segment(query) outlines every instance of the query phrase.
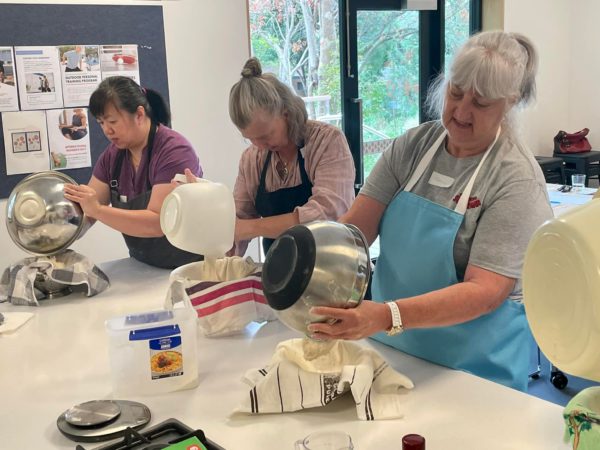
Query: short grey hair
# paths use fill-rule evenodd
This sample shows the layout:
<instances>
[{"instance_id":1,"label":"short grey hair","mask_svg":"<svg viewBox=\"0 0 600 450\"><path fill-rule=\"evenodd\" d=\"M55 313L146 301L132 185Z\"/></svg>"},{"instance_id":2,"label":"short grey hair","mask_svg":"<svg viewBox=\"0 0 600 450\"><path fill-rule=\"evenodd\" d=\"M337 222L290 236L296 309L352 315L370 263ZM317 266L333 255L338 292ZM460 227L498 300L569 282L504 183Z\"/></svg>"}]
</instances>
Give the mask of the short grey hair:
<instances>
[{"instance_id":1,"label":"short grey hair","mask_svg":"<svg viewBox=\"0 0 600 450\"><path fill-rule=\"evenodd\" d=\"M499 31L489 31L473 35L468 40L456 53L453 60L447 78L442 74L435 80L429 90L427 101L428 112L434 117L441 117L446 92L450 84L464 91L472 90L487 99L506 99L512 101L516 105L524 107L529 104L535 99L536 89L535 79L538 66L538 59L537 52L529 39L522 34Z\"/></svg>"},{"instance_id":2,"label":"short grey hair","mask_svg":"<svg viewBox=\"0 0 600 450\"><path fill-rule=\"evenodd\" d=\"M261 110L275 116L287 114L288 138L300 147L304 140L308 115L304 101L292 91L290 87L281 82L275 75L268 73L263 74L259 60L253 57L246 62L241 73L242 78L231 88L229 99L229 113L232 121L238 129L244 129L249 125L257 111Z\"/></svg>"}]
</instances>

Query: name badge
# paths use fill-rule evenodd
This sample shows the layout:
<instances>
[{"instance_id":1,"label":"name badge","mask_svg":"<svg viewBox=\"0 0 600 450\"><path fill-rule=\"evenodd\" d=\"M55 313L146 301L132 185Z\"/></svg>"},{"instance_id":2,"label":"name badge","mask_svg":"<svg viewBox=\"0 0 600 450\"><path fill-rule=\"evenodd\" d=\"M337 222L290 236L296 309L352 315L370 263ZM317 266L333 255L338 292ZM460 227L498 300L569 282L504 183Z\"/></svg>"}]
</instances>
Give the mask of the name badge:
<instances>
[{"instance_id":1,"label":"name badge","mask_svg":"<svg viewBox=\"0 0 600 450\"><path fill-rule=\"evenodd\" d=\"M446 188L450 187L455 182L454 178L444 175L434 171L428 181L429 184L437 187Z\"/></svg>"},{"instance_id":2,"label":"name badge","mask_svg":"<svg viewBox=\"0 0 600 450\"><path fill-rule=\"evenodd\" d=\"M119 198L120 202L124 202L123 203L128 201L128 197L125 195L120 195Z\"/></svg>"}]
</instances>

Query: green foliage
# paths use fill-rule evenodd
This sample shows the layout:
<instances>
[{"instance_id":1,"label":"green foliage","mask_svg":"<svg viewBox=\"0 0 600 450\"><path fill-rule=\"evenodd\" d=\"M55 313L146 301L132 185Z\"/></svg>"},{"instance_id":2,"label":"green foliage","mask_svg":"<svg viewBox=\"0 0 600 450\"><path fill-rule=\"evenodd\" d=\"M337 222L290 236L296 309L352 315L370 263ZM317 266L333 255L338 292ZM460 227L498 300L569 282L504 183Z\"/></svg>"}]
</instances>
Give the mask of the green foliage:
<instances>
[{"instance_id":1,"label":"green foliage","mask_svg":"<svg viewBox=\"0 0 600 450\"><path fill-rule=\"evenodd\" d=\"M263 36L257 36L253 38L251 43L252 47L252 54L258 58L261 62L263 66L268 67L277 67L279 64L279 60L277 54L273 48L267 42Z\"/></svg>"},{"instance_id":2,"label":"green foliage","mask_svg":"<svg viewBox=\"0 0 600 450\"><path fill-rule=\"evenodd\" d=\"M359 78L360 96L363 100L363 111L364 125L376 132L364 131L365 140L381 139L380 134L395 137L418 123L419 105L419 44L418 39L419 13L415 11L360 11L357 20ZM307 36L303 20L301 4L304 0L249 0L251 36L253 54L262 61L264 67L279 68L282 79L289 81L291 75L299 77L301 86L308 86L310 73L306 51ZM445 0L446 22L445 26L446 58L447 60L468 37L469 27L469 0ZM313 95L331 95L330 114L341 113L341 100L339 46L335 46L336 50L327 64L323 67L322 55L316 55L319 62L319 79ZM320 40L320 0L308 0L315 25L315 39ZM365 173L369 172L379 155L364 155ZM290 69L299 66L293 74L285 73L285 68ZM334 21L339 17L339 11L334 11ZM335 2L331 4L337 9Z\"/></svg>"},{"instance_id":3,"label":"green foliage","mask_svg":"<svg viewBox=\"0 0 600 450\"><path fill-rule=\"evenodd\" d=\"M330 114L337 114L341 113L341 82L339 58L339 47L328 65L321 69L321 77L319 80L319 85L317 91L318 95L331 95L330 110Z\"/></svg>"}]
</instances>

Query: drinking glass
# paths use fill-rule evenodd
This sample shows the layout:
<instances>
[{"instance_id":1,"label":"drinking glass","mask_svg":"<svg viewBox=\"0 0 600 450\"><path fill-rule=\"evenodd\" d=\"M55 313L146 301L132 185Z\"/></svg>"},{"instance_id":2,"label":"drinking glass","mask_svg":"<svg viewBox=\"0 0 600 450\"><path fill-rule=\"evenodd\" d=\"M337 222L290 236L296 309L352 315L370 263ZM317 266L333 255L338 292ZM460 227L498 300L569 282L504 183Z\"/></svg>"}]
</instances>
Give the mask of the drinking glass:
<instances>
[{"instance_id":1,"label":"drinking glass","mask_svg":"<svg viewBox=\"0 0 600 450\"><path fill-rule=\"evenodd\" d=\"M310 434L303 439L295 442L295 450L353 450L354 448L350 435L340 431L323 431Z\"/></svg>"},{"instance_id":2,"label":"drinking glass","mask_svg":"<svg viewBox=\"0 0 600 450\"><path fill-rule=\"evenodd\" d=\"M585 187L585 183L586 175L584 174L573 174L571 177L572 186L575 191L579 191L583 189Z\"/></svg>"}]
</instances>

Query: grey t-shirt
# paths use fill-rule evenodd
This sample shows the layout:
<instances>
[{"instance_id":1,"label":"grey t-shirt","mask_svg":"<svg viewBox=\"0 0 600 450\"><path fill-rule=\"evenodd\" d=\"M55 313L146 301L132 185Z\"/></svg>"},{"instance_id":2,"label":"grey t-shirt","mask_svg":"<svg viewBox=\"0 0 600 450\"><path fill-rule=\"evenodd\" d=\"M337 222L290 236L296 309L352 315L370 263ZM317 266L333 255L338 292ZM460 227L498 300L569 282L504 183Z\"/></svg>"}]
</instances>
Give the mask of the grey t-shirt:
<instances>
[{"instance_id":1,"label":"grey t-shirt","mask_svg":"<svg viewBox=\"0 0 600 450\"><path fill-rule=\"evenodd\" d=\"M473 186L464 220L458 232L454 245L454 258L458 280L462 280L468 263L518 280L512 295L518 297L520 293L520 280L524 254L532 234L542 223L553 216L541 168L529 150L511 140L508 136L501 134L480 170ZM360 192L386 205L390 203L397 193L403 190L421 158L444 130L440 122L436 121L423 124L398 137L378 161ZM411 192L451 209L455 208L456 202L482 158L483 154L471 157L457 158L448 153L443 143L424 173Z\"/></svg>"}]
</instances>

